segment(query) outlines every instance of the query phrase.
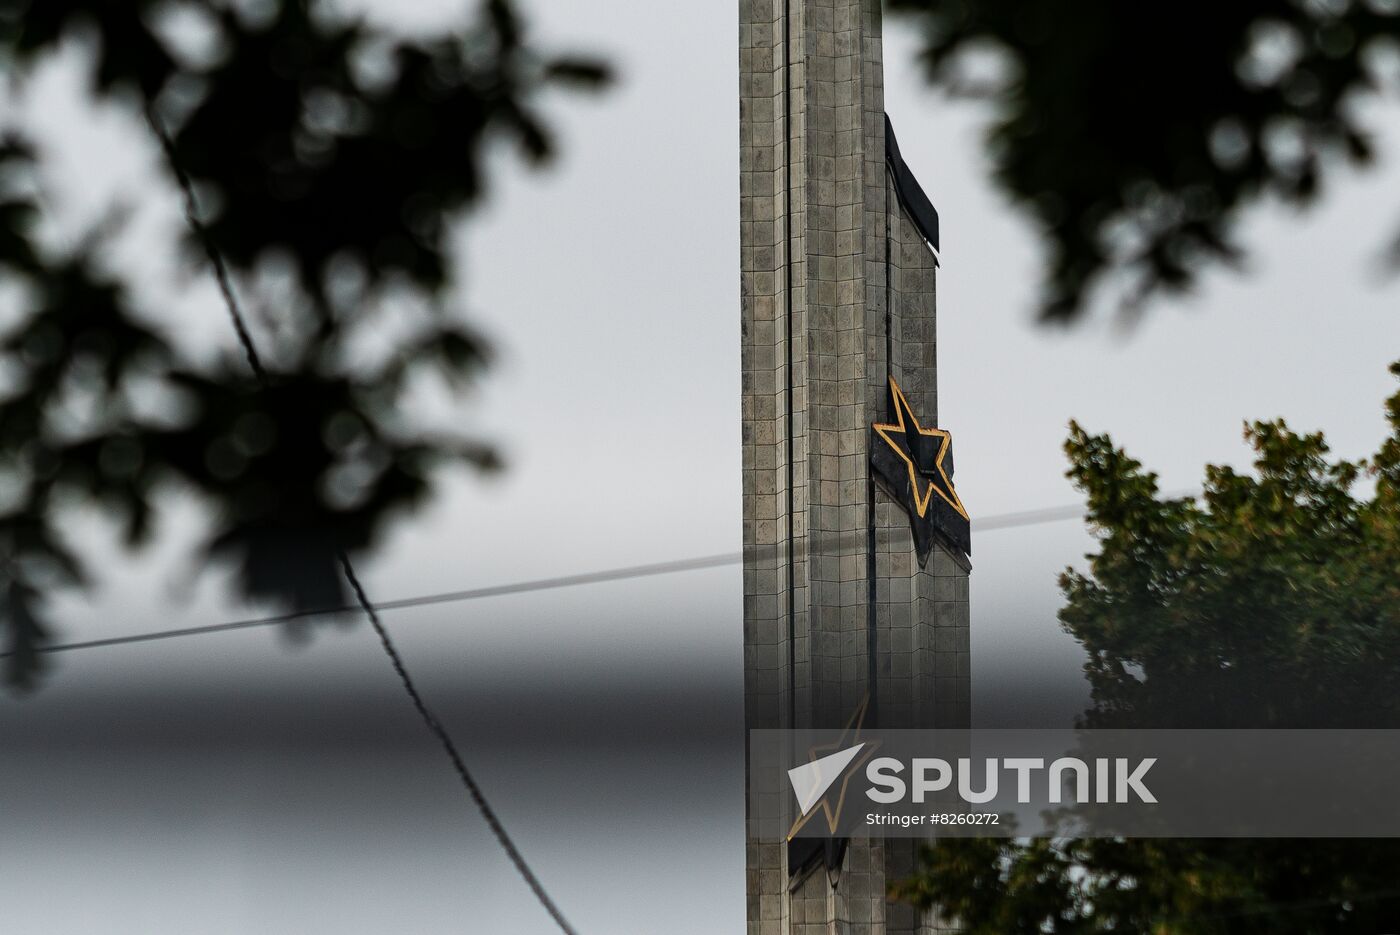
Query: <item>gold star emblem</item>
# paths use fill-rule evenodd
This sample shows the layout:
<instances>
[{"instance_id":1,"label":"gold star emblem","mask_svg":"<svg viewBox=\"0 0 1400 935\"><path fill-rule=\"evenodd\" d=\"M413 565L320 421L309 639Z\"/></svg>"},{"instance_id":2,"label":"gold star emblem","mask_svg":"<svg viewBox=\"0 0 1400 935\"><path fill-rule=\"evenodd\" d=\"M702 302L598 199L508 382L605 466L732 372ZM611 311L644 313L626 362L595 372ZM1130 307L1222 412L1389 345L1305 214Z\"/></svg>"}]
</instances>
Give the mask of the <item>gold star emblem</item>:
<instances>
[{"instance_id":1,"label":"gold star emblem","mask_svg":"<svg viewBox=\"0 0 1400 935\"><path fill-rule=\"evenodd\" d=\"M951 445L951 434L940 429L922 427L895 380L891 377L889 381L896 422L892 424L874 424L872 429L906 465L914 507L919 518L925 518L935 493L965 520L971 520L947 473L945 465ZM928 479L921 485L921 475Z\"/></svg>"}]
</instances>

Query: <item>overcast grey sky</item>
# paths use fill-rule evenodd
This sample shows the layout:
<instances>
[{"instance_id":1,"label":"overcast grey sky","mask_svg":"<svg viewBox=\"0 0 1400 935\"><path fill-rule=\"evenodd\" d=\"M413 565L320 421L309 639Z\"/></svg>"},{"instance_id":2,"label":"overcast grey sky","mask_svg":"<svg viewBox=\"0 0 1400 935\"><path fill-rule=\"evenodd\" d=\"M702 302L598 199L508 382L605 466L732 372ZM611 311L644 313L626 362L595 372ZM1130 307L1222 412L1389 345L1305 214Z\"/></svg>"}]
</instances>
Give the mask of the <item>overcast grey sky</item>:
<instances>
[{"instance_id":1,"label":"overcast grey sky","mask_svg":"<svg viewBox=\"0 0 1400 935\"><path fill-rule=\"evenodd\" d=\"M611 56L621 82L597 102L553 101L565 158L546 175L510 169L463 239L465 303L499 349L500 361L473 397L432 409L501 442L510 469L491 481L462 476L363 565L372 594L383 599L732 550L739 544L737 17L732 3L528 2L542 35ZM549 932L409 710L367 629L328 631L297 652L266 630L65 655L37 698L0 701L0 895L6 930L57 933ZM1033 324L1037 244L988 185L978 139L984 114L925 91L913 66L914 39L895 21L887 23L887 100L905 155L943 216L940 288L940 418L957 440L960 492L975 517L1074 503L1059 448L1069 418L1112 434L1177 490L1198 484L1204 462L1247 463L1241 420L1284 415L1298 428L1325 430L1339 454L1364 455L1382 438L1387 361L1400 355L1397 282L1376 276L1375 256L1400 224L1400 164L1342 183L1312 215L1265 208L1243 232L1255 252L1247 276L1211 275L1195 300L1159 306L1127 333L1105 315L1065 333ZM649 932L663 910L672 933L736 932L743 922L740 578L735 568L390 614L391 627L529 856L582 932ZM1077 649L1057 630L1055 573L1092 546L1077 522L979 535L972 586L974 694L980 719L1014 717L1018 697L1044 718L1068 719L1082 700ZM71 224L120 194L137 193L135 227L121 254L151 290L180 297L190 341L233 343L204 279L178 284L149 246L179 218L171 193L152 190L154 153L133 128L76 107L74 82L51 75L23 111L65 155L56 210ZM110 558L96 592L56 603L68 638L89 638L245 616L216 571L198 575L188 556L198 512L173 504L166 533L150 555ZM451 13L455 3L378 3L405 24ZM76 519L72 533L100 556L114 551L100 523ZM606 738L625 722L631 744ZM1381 152L1400 151L1393 128Z\"/></svg>"}]
</instances>

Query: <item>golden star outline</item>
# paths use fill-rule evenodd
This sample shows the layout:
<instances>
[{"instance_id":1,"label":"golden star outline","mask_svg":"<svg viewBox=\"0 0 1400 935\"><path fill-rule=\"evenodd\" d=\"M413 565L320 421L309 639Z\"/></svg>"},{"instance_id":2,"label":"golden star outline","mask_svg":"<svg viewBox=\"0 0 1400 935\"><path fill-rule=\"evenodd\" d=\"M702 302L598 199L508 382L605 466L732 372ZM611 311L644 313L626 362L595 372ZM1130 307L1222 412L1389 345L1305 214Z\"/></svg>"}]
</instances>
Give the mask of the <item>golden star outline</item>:
<instances>
[{"instance_id":1,"label":"golden star outline","mask_svg":"<svg viewBox=\"0 0 1400 935\"><path fill-rule=\"evenodd\" d=\"M789 842L819 811L825 814L828 828L832 835L836 833L850 780L881 745L880 739L868 742L854 762L848 766L842 779L836 805L834 810L828 799L830 790L803 815L799 816L786 836ZM820 759L824 751L831 752L849 748L860 741L863 722L869 706L868 694L848 722L841 736L834 743L814 746L808 749L809 762Z\"/></svg>"},{"instance_id":2,"label":"golden star outline","mask_svg":"<svg viewBox=\"0 0 1400 935\"><path fill-rule=\"evenodd\" d=\"M896 412L896 424L874 424L873 429L907 465L911 487L918 516L924 518L935 492L950 506L965 519L971 520L944 468L944 461L951 445L951 437L948 432L935 428L923 428L893 377L889 381ZM947 492L931 480L921 497L919 490L918 473L915 463L905 449L892 438L892 434L908 435L910 423L916 433L941 440L936 460L936 468L946 487Z\"/></svg>"}]
</instances>

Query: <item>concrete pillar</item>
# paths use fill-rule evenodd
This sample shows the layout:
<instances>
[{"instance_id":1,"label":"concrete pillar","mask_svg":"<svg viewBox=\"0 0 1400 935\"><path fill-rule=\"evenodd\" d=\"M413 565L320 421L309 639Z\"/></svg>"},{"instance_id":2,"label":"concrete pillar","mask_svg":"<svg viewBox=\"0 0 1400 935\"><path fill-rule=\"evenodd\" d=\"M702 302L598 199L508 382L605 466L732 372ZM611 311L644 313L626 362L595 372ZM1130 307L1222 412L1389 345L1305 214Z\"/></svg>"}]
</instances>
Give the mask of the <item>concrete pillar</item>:
<instances>
[{"instance_id":1,"label":"concrete pillar","mask_svg":"<svg viewBox=\"0 0 1400 935\"><path fill-rule=\"evenodd\" d=\"M881 20L879 0L740 0L744 601L746 721L750 728L842 727L869 695L868 727L966 726L970 703L967 561L939 544L922 567L914 549L907 513L870 480L869 427L888 418L888 381L893 375L923 425L937 426L936 333L936 257L896 193L886 159ZM782 842L748 841L748 934L933 932L934 924L884 900L886 881L913 868L911 843L853 840L837 864L800 876Z\"/></svg>"}]
</instances>

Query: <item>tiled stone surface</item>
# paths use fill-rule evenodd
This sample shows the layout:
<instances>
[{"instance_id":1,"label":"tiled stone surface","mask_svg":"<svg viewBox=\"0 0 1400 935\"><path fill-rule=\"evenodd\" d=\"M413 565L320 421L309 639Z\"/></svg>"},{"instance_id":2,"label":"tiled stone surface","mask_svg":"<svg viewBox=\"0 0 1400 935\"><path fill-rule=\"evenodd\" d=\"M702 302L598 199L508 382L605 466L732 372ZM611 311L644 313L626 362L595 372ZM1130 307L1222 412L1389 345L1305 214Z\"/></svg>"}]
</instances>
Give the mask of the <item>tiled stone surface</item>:
<instances>
[{"instance_id":1,"label":"tiled stone surface","mask_svg":"<svg viewBox=\"0 0 1400 935\"><path fill-rule=\"evenodd\" d=\"M916 562L907 517L868 481L868 426L886 417L887 379L892 372L922 420L936 425L935 261L895 199L885 166L880 9L877 0L740 0L743 450L745 665L746 716L749 728L843 724L870 693L882 728L965 724L969 707L967 574L948 554L937 548L924 570ZM931 923L884 901L885 882L911 861L895 865L885 843L854 840L834 887L820 871L789 895L784 846L751 841L748 848L749 934L925 932ZM779 799L750 807L790 811L792 802Z\"/></svg>"}]
</instances>

